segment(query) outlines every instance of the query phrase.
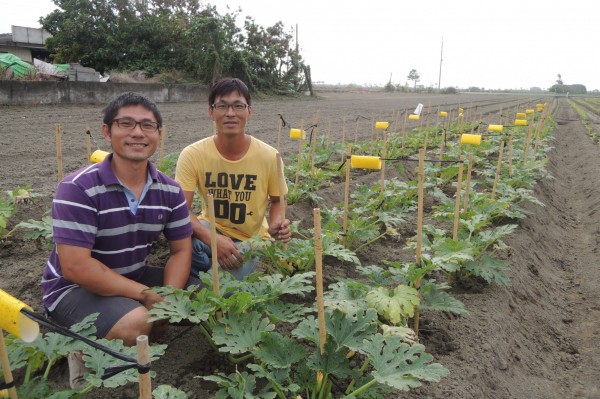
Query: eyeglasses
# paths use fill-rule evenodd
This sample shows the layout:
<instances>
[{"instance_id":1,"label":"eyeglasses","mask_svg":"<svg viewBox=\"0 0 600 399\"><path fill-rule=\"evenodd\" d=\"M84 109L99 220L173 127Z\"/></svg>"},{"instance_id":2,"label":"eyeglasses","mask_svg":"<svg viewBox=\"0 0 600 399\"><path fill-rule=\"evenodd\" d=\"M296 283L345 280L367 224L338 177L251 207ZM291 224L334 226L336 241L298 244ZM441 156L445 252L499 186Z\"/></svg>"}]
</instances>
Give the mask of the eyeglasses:
<instances>
[{"instance_id":1,"label":"eyeglasses","mask_svg":"<svg viewBox=\"0 0 600 399\"><path fill-rule=\"evenodd\" d=\"M139 123L141 130L147 133L151 133L156 132L159 128L158 123L147 120L137 121L131 118L125 117L123 118L114 119L111 123L116 123L118 127L123 129L130 130L134 130Z\"/></svg>"},{"instance_id":2,"label":"eyeglasses","mask_svg":"<svg viewBox=\"0 0 600 399\"><path fill-rule=\"evenodd\" d=\"M227 112L230 107L232 108L234 112L239 113L240 113L246 110L249 106L249 104L236 102L236 103L231 104L225 103L215 103L211 105L212 109L221 112Z\"/></svg>"}]
</instances>

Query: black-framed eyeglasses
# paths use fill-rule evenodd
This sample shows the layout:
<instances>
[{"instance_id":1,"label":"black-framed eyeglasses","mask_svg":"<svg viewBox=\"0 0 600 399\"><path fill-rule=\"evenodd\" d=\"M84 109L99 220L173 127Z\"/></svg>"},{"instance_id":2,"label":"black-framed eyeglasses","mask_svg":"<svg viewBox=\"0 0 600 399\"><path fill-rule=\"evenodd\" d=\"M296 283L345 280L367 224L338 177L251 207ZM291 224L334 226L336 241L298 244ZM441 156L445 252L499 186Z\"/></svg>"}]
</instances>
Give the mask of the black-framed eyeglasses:
<instances>
[{"instance_id":1,"label":"black-framed eyeglasses","mask_svg":"<svg viewBox=\"0 0 600 399\"><path fill-rule=\"evenodd\" d=\"M242 112L246 110L249 106L248 104L244 103L238 102L231 104L230 104L222 102L219 103L215 103L211 105L212 109L221 112L227 112L230 107L232 108L234 112Z\"/></svg>"},{"instance_id":2,"label":"black-framed eyeglasses","mask_svg":"<svg viewBox=\"0 0 600 399\"><path fill-rule=\"evenodd\" d=\"M133 119L128 117L120 118L115 119L110 123L116 123L119 128L129 130L134 130L138 124L143 132L152 133L158 131L159 127L158 123L151 121L147 120L137 121Z\"/></svg>"}]
</instances>

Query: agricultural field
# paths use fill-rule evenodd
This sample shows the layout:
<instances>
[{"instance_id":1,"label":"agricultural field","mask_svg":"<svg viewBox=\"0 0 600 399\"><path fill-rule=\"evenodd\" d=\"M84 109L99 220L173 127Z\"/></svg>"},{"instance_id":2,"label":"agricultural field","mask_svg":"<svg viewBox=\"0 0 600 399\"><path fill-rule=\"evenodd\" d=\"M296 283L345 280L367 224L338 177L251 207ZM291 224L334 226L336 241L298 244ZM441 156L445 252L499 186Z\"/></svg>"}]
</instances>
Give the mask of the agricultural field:
<instances>
[{"instance_id":1,"label":"agricultural field","mask_svg":"<svg viewBox=\"0 0 600 399\"><path fill-rule=\"evenodd\" d=\"M258 369L269 378L257 378L256 397L310 397L312 391L298 390L272 368L275 357L280 371L289 360L295 383L317 377L309 373L319 364L314 261L314 208L321 212L325 307L329 325L351 327L355 337L368 337L348 344L331 330L327 339L356 354L338 359L338 369L329 362L323 385L338 399L365 385L362 397L407 398L600 398L598 335L600 331L598 227L600 220L600 152L597 141L597 123L582 125L583 115L599 115L599 102L590 100L488 94L434 95L354 92L321 92L318 99L253 98L249 133L280 149L290 190L287 215L295 224L295 236L287 248L257 248L264 274L283 277L267 280L280 290L266 301L280 304L279 317L265 305L244 297L252 305L224 328L213 315L203 324L189 314L192 326L172 325L159 343L167 345L163 355L152 363L153 388L166 383L193 398L213 397L221 387L243 378L248 390ZM5 226L0 226L0 287L42 313L40 279L49 252L43 229L58 179L56 135L60 136L63 174L87 164L87 129L91 134L91 147L109 150L100 133L100 106L47 105L43 106L4 106L0 112L0 198L9 209ZM164 143L154 161L172 175L177 155L187 144L213 134L205 103L159 104L167 128ZM244 323L243 314L270 318L259 343L246 347L235 326ZM137 398L137 384L130 384L92 389L85 398ZM350 150L355 155L383 157L382 169L348 168L345 162ZM67 389L68 366L61 358L46 376L56 390ZM224 279L224 289L253 292L264 301L266 278L241 288ZM515 126L516 115L539 104L545 104L544 111L527 113L528 126ZM174 305L157 310L153 316L186 319ZM462 133L482 135L481 145L459 144ZM159 266L166 258L166 247L159 242L151 261ZM406 118L419 103L425 106L418 122ZM306 129L305 141L290 139L290 129ZM347 367L363 374L353 382L344 374ZM17 385L30 375L23 368L15 370ZM404 364L394 363L409 351L416 357ZM267 355L268 349L278 345L289 351ZM371 165L372 159L356 158L358 166ZM365 307L350 320L342 314ZM388 130L376 129L376 122L389 122ZM457 181L461 173L461 197L457 199ZM467 180L469 160L472 164L472 181ZM272 396L257 392L274 387ZM490 129L492 125L504 125L502 132ZM426 159L420 171L419 153ZM388 331L387 339L374 331ZM357 328L357 319L369 327ZM375 385L387 387L375 393Z\"/></svg>"}]
</instances>

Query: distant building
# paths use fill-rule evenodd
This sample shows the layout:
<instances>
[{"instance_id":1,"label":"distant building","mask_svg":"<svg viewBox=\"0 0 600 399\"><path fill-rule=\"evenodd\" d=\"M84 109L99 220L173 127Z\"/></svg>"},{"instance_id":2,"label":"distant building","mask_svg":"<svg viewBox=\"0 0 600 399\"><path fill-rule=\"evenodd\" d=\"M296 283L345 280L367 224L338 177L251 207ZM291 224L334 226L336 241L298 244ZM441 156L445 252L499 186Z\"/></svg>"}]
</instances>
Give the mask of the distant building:
<instances>
[{"instance_id":1,"label":"distant building","mask_svg":"<svg viewBox=\"0 0 600 399\"><path fill-rule=\"evenodd\" d=\"M33 57L45 61L49 61L50 52L44 47L45 40L52 36L50 33L40 28L34 28L18 26L11 26L12 34L0 34L0 52L11 53L17 56L25 62L33 63Z\"/></svg>"}]
</instances>

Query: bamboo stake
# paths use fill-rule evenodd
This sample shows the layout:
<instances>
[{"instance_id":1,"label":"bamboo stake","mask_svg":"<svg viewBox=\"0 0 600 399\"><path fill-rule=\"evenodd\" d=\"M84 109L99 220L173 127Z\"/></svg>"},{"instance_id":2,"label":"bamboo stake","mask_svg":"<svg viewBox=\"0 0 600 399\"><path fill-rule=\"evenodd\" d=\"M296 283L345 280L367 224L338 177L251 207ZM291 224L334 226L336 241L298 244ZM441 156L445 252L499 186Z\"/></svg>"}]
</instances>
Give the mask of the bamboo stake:
<instances>
[{"instance_id":1,"label":"bamboo stake","mask_svg":"<svg viewBox=\"0 0 600 399\"><path fill-rule=\"evenodd\" d=\"M86 141L87 159L88 163L92 164L91 157L92 152L91 147L91 137L90 128L87 128L86 133Z\"/></svg>"},{"instance_id":2,"label":"bamboo stake","mask_svg":"<svg viewBox=\"0 0 600 399\"><path fill-rule=\"evenodd\" d=\"M406 132L406 125L408 116L408 112L405 110L403 121L402 130L402 142L401 147L403 150L405 146Z\"/></svg>"},{"instance_id":3,"label":"bamboo stake","mask_svg":"<svg viewBox=\"0 0 600 399\"><path fill-rule=\"evenodd\" d=\"M491 198L495 200L496 191L499 178L502 164L503 153L504 147L504 143L503 140L500 144L499 150L498 161L496 171Z\"/></svg>"},{"instance_id":4,"label":"bamboo stake","mask_svg":"<svg viewBox=\"0 0 600 399\"><path fill-rule=\"evenodd\" d=\"M4 337L4 331L0 328L0 360L4 377L4 382L7 384L13 383L14 381L11 368L10 367L7 350L6 349ZM15 386L10 387L12 388L7 388L11 399L18 399L17 391Z\"/></svg>"},{"instance_id":5,"label":"bamboo stake","mask_svg":"<svg viewBox=\"0 0 600 399\"><path fill-rule=\"evenodd\" d=\"M342 148L341 155L341 159L342 163L346 158L345 147L345 139L346 121L346 117L343 117L342 122L342 137L341 148Z\"/></svg>"},{"instance_id":6,"label":"bamboo stake","mask_svg":"<svg viewBox=\"0 0 600 399\"><path fill-rule=\"evenodd\" d=\"M62 181L63 177L63 160L62 153L61 134L61 130L60 123L56 123L55 128L56 146L57 162L58 182Z\"/></svg>"},{"instance_id":7,"label":"bamboo stake","mask_svg":"<svg viewBox=\"0 0 600 399\"><path fill-rule=\"evenodd\" d=\"M349 191L350 179L350 175L351 161L349 155L346 160L346 174L345 179L344 202L343 226L342 246L346 247L347 239L348 216L349 204Z\"/></svg>"},{"instance_id":8,"label":"bamboo stake","mask_svg":"<svg viewBox=\"0 0 600 399\"><path fill-rule=\"evenodd\" d=\"M459 161L459 168L458 173L456 193L455 204L454 220L453 235L453 240L457 241L458 237L458 232L460 216L460 210L461 196L462 184L464 161L464 156L461 155Z\"/></svg>"},{"instance_id":9,"label":"bamboo stake","mask_svg":"<svg viewBox=\"0 0 600 399\"><path fill-rule=\"evenodd\" d=\"M382 153L381 159L382 157L381 163L382 161L381 168L381 192L383 195L385 188L385 167L386 161L383 159L386 158L387 136L387 129L386 129L382 132L383 136Z\"/></svg>"},{"instance_id":10,"label":"bamboo stake","mask_svg":"<svg viewBox=\"0 0 600 399\"><path fill-rule=\"evenodd\" d=\"M372 154L374 150L374 144L376 136L375 132L377 131L375 128L375 116L373 116L371 120L372 121L371 126L371 132L370 149L370 153Z\"/></svg>"},{"instance_id":11,"label":"bamboo stake","mask_svg":"<svg viewBox=\"0 0 600 399\"><path fill-rule=\"evenodd\" d=\"M354 140L354 144L357 144L358 135L359 127L359 119L361 118L357 118L355 122L355 131Z\"/></svg>"},{"instance_id":12,"label":"bamboo stake","mask_svg":"<svg viewBox=\"0 0 600 399\"><path fill-rule=\"evenodd\" d=\"M311 175L314 179L315 175L315 168L314 163L316 148L317 129L316 127L312 130L311 138L310 155L310 159Z\"/></svg>"},{"instance_id":13,"label":"bamboo stake","mask_svg":"<svg viewBox=\"0 0 600 399\"><path fill-rule=\"evenodd\" d=\"M136 338L137 359L138 363L142 366L148 366L150 363L149 348L148 335L141 335ZM139 373L139 399L151 399L152 395L150 373L146 372L147 373Z\"/></svg>"},{"instance_id":14,"label":"bamboo stake","mask_svg":"<svg viewBox=\"0 0 600 399\"><path fill-rule=\"evenodd\" d=\"M538 124L536 130L536 134L535 143L533 151L533 158L536 159L538 146L540 139L542 122L542 118L540 117L538 121Z\"/></svg>"},{"instance_id":15,"label":"bamboo stake","mask_svg":"<svg viewBox=\"0 0 600 399\"><path fill-rule=\"evenodd\" d=\"M395 114L394 122L394 126L393 130L396 135L398 131L398 127L401 110L399 108Z\"/></svg>"},{"instance_id":16,"label":"bamboo stake","mask_svg":"<svg viewBox=\"0 0 600 399\"><path fill-rule=\"evenodd\" d=\"M281 223L286 219L287 205L287 198L284 193L286 188L285 177L283 171L283 164L281 154L278 152L276 155L277 170L278 174L279 196ZM294 268L292 264L284 259L280 259L280 264L284 267L291 272L293 272ZM287 251L288 244L283 242L283 249Z\"/></svg>"},{"instance_id":17,"label":"bamboo stake","mask_svg":"<svg viewBox=\"0 0 600 399\"><path fill-rule=\"evenodd\" d=\"M446 132L443 128L442 132L440 148L439 161L439 166L443 165L442 164L445 147L446 136Z\"/></svg>"},{"instance_id":18,"label":"bamboo stake","mask_svg":"<svg viewBox=\"0 0 600 399\"><path fill-rule=\"evenodd\" d=\"M465 194L463 210L465 212L467 211L468 207L469 198L471 185L471 178L473 162L473 153L470 153L468 159L468 168L466 181Z\"/></svg>"},{"instance_id":19,"label":"bamboo stake","mask_svg":"<svg viewBox=\"0 0 600 399\"><path fill-rule=\"evenodd\" d=\"M299 177L301 166L302 154L303 140L301 136L298 140L299 144L298 153L298 157L296 173L295 181L295 185L297 186L299 182ZM300 129L302 133L304 130L304 122L302 119L301 123L301 127Z\"/></svg>"},{"instance_id":20,"label":"bamboo stake","mask_svg":"<svg viewBox=\"0 0 600 399\"><path fill-rule=\"evenodd\" d=\"M417 230L416 260L417 265L421 265L422 247L423 223L423 208L424 186L424 170L425 150L420 148L419 153L418 187L418 207ZM418 337L419 327L419 322L420 314L417 308L413 320L414 324L413 325L416 336ZM420 279L415 280L415 289L419 291L420 285Z\"/></svg>"},{"instance_id":21,"label":"bamboo stake","mask_svg":"<svg viewBox=\"0 0 600 399\"><path fill-rule=\"evenodd\" d=\"M166 130L166 125L163 125L163 126L160 133L161 133L161 137L160 146L159 156L158 165L162 165L164 157L164 151L166 138L166 134L167 128Z\"/></svg>"},{"instance_id":22,"label":"bamboo stake","mask_svg":"<svg viewBox=\"0 0 600 399\"><path fill-rule=\"evenodd\" d=\"M328 147L330 145L332 141L331 136L332 136L331 132L332 128L332 121L330 118L328 121L328 126L326 134L326 142Z\"/></svg>"},{"instance_id":23,"label":"bamboo stake","mask_svg":"<svg viewBox=\"0 0 600 399\"><path fill-rule=\"evenodd\" d=\"M326 329L323 291L323 280L322 257L322 246L321 223L320 208L313 208L314 222L315 237L314 235L315 258L316 286L316 295L319 324L320 350L321 354L323 354L325 350L326 336Z\"/></svg>"},{"instance_id":24,"label":"bamboo stake","mask_svg":"<svg viewBox=\"0 0 600 399\"><path fill-rule=\"evenodd\" d=\"M280 151L281 151L281 141L283 124L283 120L280 113L279 113L280 117L278 121L278 126L277 145L277 150Z\"/></svg>"},{"instance_id":25,"label":"bamboo stake","mask_svg":"<svg viewBox=\"0 0 600 399\"><path fill-rule=\"evenodd\" d=\"M220 297L219 274L219 269L217 247L216 223L215 218L214 199L212 194L207 194L207 201L209 217L210 228L211 246L212 274L213 286L213 291Z\"/></svg>"},{"instance_id":26,"label":"bamboo stake","mask_svg":"<svg viewBox=\"0 0 600 399\"><path fill-rule=\"evenodd\" d=\"M513 139L512 134L511 134L508 140L509 152L508 156L509 172L509 176L512 177L513 175Z\"/></svg>"}]
</instances>

